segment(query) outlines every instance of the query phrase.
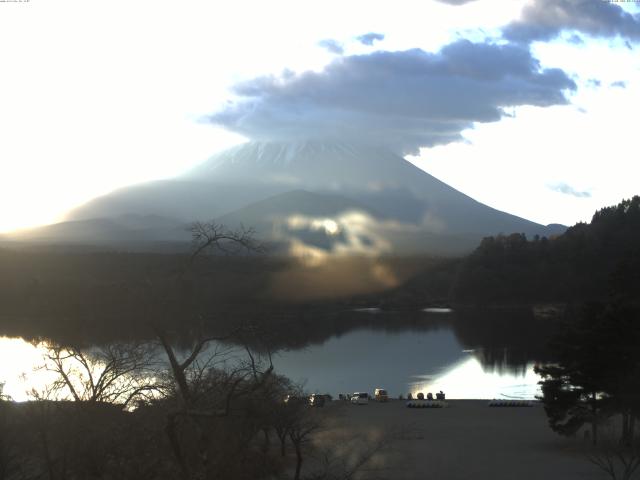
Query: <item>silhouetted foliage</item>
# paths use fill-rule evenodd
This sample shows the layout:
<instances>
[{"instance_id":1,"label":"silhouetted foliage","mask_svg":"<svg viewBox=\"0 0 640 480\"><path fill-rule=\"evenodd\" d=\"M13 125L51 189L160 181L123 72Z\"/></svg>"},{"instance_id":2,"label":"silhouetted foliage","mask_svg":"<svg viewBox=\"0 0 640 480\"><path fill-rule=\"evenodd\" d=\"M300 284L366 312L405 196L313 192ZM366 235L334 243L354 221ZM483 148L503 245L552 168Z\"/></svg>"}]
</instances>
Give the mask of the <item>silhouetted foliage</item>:
<instances>
[{"instance_id":1,"label":"silhouetted foliage","mask_svg":"<svg viewBox=\"0 0 640 480\"><path fill-rule=\"evenodd\" d=\"M65 347L54 344L47 345L47 352L44 356L44 363L40 368L53 373L56 377L47 387L48 399L56 399L59 395L68 396L76 402L106 403L116 405L124 409L130 408L135 404L149 398L158 393L160 388L155 379L157 362L151 345L130 343L115 343L93 348Z\"/></svg>"},{"instance_id":2,"label":"silhouetted foliage","mask_svg":"<svg viewBox=\"0 0 640 480\"><path fill-rule=\"evenodd\" d=\"M590 224L579 223L569 229L562 235L550 239L536 237L532 240L527 240L524 234L501 235L485 238L480 245L462 264L452 293L456 301L478 303L516 303L542 301L555 301L566 302L608 298L612 287L621 295L637 299L640 289L640 197L636 196L615 206L602 209L595 213Z\"/></svg>"},{"instance_id":3,"label":"silhouetted foliage","mask_svg":"<svg viewBox=\"0 0 640 480\"><path fill-rule=\"evenodd\" d=\"M258 250L249 230L231 231L215 223L198 223L193 225L194 255L158 256L109 254L45 255L40 258L55 265L51 273L42 265L32 265L39 275L31 276L21 268L35 260L27 254L16 264L11 254L0 259L15 270L16 278L2 276L9 292L4 312L30 316L38 336L45 334L37 319L45 318L50 330L65 338L65 343L48 342L43 368L53 375L51 382L32 394L34 400L19 407L0 399L0 478L97 479L259 479L283 474L289 459L270 452L268 439L276 424L274 415L291 386L288 380L274 374L267 345L261 345L261 357L251 347L260 344L261 331L247 322L236 302L255 298L263 277L254 269L261 264L259 258L234 258L206 255L206 262L197 261L213 250L235 253L237 247L254 254ZM96 346L83 343L101 325L107 326L111 333ZM225 322L211 319L230 310L238 313ZM241 356L227 345L233 341L244 346ZM133 342L138 333L148 339L156 336L156 342ZM15 431L21 431L21 441L4 441ZM303 422L309 408L301 410L297 422ZM214 330L231 332L223 337L212 334ZM113 341L120 336L128 341Z\"/></svg>"},{"instance_id":4,"label":"silhouetted foliage","mask_svg":"<svg viewBox=\"0 0 640 480\"><path fill-rule=\"evenodd\" d=\"M620 442L619 433L610 422L603 430L599 444L592 449L587 454L587 459L612 480L631 480L640 466L640 435L631 438L629 442Z\"/></svg>"},{"instance_id":5,"label":"silhouetted foliage","mask_svg":"<svg viewBox=\"0 0 640 480\"><path fill-rule=\"evenodd\" d=\"M20 424L16 405L11 402L2 396L0 387L0 480L7 480L20 477L24 473L25 453L24 455L25 442L19 440Z\"/></svg>"},{"instance_id":6,"label":"silhouetted foliage","mask_svg":"<svg viewBox=\"0 0 640 480\"><path fill-rule=\"evenodd\" d=\"M552 348L556 361L552 364L536 367L536 372L542 376L542 398L551 428L562 435L573 435L586 423L591 423L593 443L597 443L597 425L606 418L619 413L622 419L622 442L629 442L634 436L635 420L640 413L640 312L634 308L617 304L588 304L567 326L565 330L554 339Z\"/></svg>"}]
</instances>

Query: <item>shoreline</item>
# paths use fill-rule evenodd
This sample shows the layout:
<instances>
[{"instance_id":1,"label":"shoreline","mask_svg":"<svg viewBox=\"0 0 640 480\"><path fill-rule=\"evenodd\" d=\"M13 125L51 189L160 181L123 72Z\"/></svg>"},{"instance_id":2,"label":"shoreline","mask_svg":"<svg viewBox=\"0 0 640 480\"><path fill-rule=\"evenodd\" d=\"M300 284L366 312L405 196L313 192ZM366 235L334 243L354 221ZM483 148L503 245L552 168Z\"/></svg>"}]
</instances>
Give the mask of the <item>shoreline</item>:
<instances>
[{"instance_id":1,"label":"shoreline","mask_svg":"<svg viewBox=\"0 0 640 480\"><path fill-rule=\"evenodd\" d=\"M586 458L585 450L588 446L582 437L568 438L557 435L548 427L546 415L540 402L534 402L532 407L489 407L487 399L447 400L447 408L407 408L404 401L394 399L387 402L371 402L367 405L353 405L338 401L331 402L326 410L328 426L323 442L334 443L351 436L363 439L364 446L380 439L389 438L389 446L378 453L371 459L372 470L358 478L390 478L402 480L429 478L447 480L479 479L504 480L539 480L557 478L568 480L601 479L600 473Z\"/></svg>"}]
</instances>

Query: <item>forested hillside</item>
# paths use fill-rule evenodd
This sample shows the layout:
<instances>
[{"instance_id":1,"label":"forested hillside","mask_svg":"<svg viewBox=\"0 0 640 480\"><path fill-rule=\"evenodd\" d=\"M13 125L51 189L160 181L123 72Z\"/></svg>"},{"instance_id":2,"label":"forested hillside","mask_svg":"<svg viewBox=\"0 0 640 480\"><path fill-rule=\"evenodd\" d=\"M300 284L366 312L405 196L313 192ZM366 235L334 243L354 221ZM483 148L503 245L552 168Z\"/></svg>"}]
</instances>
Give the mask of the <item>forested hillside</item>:
<instances>
[{"instance_id":1,"label":"forested hillside","mask_svg":"<svg viewBox=\"0 0 640 480\"><path fill-rule=\"evenodd\" d=\"M550 238L536 236L529 240L522 234L502 235L484 238L479 247L460 264L457 277L452 286L452 297L458 303L508 303L550 301L563 302L600 299L611 295L637 297L640 291L640 196L635 196L615 206L604 208L596 212L589 224L579 223L569 229L562 235Z\"/></svg>"}]
</instances>

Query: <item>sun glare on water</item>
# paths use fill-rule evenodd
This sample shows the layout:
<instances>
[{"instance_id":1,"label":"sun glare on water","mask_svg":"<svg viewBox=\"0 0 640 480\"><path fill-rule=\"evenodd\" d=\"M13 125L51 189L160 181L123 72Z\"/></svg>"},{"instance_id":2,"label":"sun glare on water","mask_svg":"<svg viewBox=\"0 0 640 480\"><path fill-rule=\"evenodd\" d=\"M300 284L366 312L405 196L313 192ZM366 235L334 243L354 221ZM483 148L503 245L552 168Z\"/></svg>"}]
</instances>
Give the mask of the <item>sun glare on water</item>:
<instances>
[{"instance_id":1,"label":"sun glare on water","mask_svg":"<svg viewBox=\"0 0 640 480\"><path fill-rule=\"evenodd\" d=\"M442 389L448 398L455 399L467 399L471 398L484 399L534 399L540 392L537 383L541 378L533 372L533 365L528 365L525 371L520 374L501 372L487 372L475 357L471 356L438 374L425 376L424 380L419 380L411 385L411 392L414 397L421 392L425 395L430 392L434 394Z\"/></svg>"},{"instance_id":2,"label":"sun glare on water","mask_svg":"<svg viewBox=\"0 0 640 480\"><path fill-rule=\"evenodd\" d=\"M31 399L30 392L34 391L40 393L55 379L55 375L40 368L44 363L43 357L45 350L42 345L35 345L19 338L0 337L0 382L3 386L2 394L8 396L15 401L25 401Z\"/></svg>"}]
</instances>

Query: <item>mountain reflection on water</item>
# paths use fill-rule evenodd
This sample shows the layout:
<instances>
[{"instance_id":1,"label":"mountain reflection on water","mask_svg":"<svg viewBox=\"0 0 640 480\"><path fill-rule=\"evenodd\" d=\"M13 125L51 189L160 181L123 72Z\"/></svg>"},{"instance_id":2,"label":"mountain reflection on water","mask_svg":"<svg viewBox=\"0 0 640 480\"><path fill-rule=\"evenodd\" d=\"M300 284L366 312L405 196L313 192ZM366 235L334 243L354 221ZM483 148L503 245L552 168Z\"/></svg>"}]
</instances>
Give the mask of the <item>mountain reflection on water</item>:
<instances>
[{"instance_id":1,"label":"mountain reflection on water","mask_svg":"<svg viewBox=\"0 0 640 480\"><path fill-rule=\"evenodd\" d=\"M334 394L385 388L394 396L443 390L449 398L532 398L536 395L538 378L533 372L533 363L550 359L544 346L552 331L553 322L535 319L529 310L479 310L473 309L448 313L402 312L341 312L337 315L299 318L285 328L279 328L269 333L269 346L277 372L304 384L306 391ZM27 391L42 387L47 380L46 372L36 371L41 362L44 347L31 344L19 338L0 338L0 381L5 383L4 392L17 400L27 400Z\"/></svg>"},{"instance_id":2,"label":"mountain reflection on water","mask_svg":"<svg viewBox=\"0 0 640 480\"><path fill-rule=\"evenodd\" d=\"M392 396L442 391L450 398L493 398L504 397L533 398L537 391L538 377L533 373L532 363L512 367L483 365L475 352L464 352L452 329L446 328L438 330L391 332L361 329L342 336L329 339L324 344L311 346L305 349L280 352L274 359L274 364L279 371L296 381L303 383L308 391L336 394L358 391L372 391L377 387L387 389Z\"/></svg>"}]
</instances>

